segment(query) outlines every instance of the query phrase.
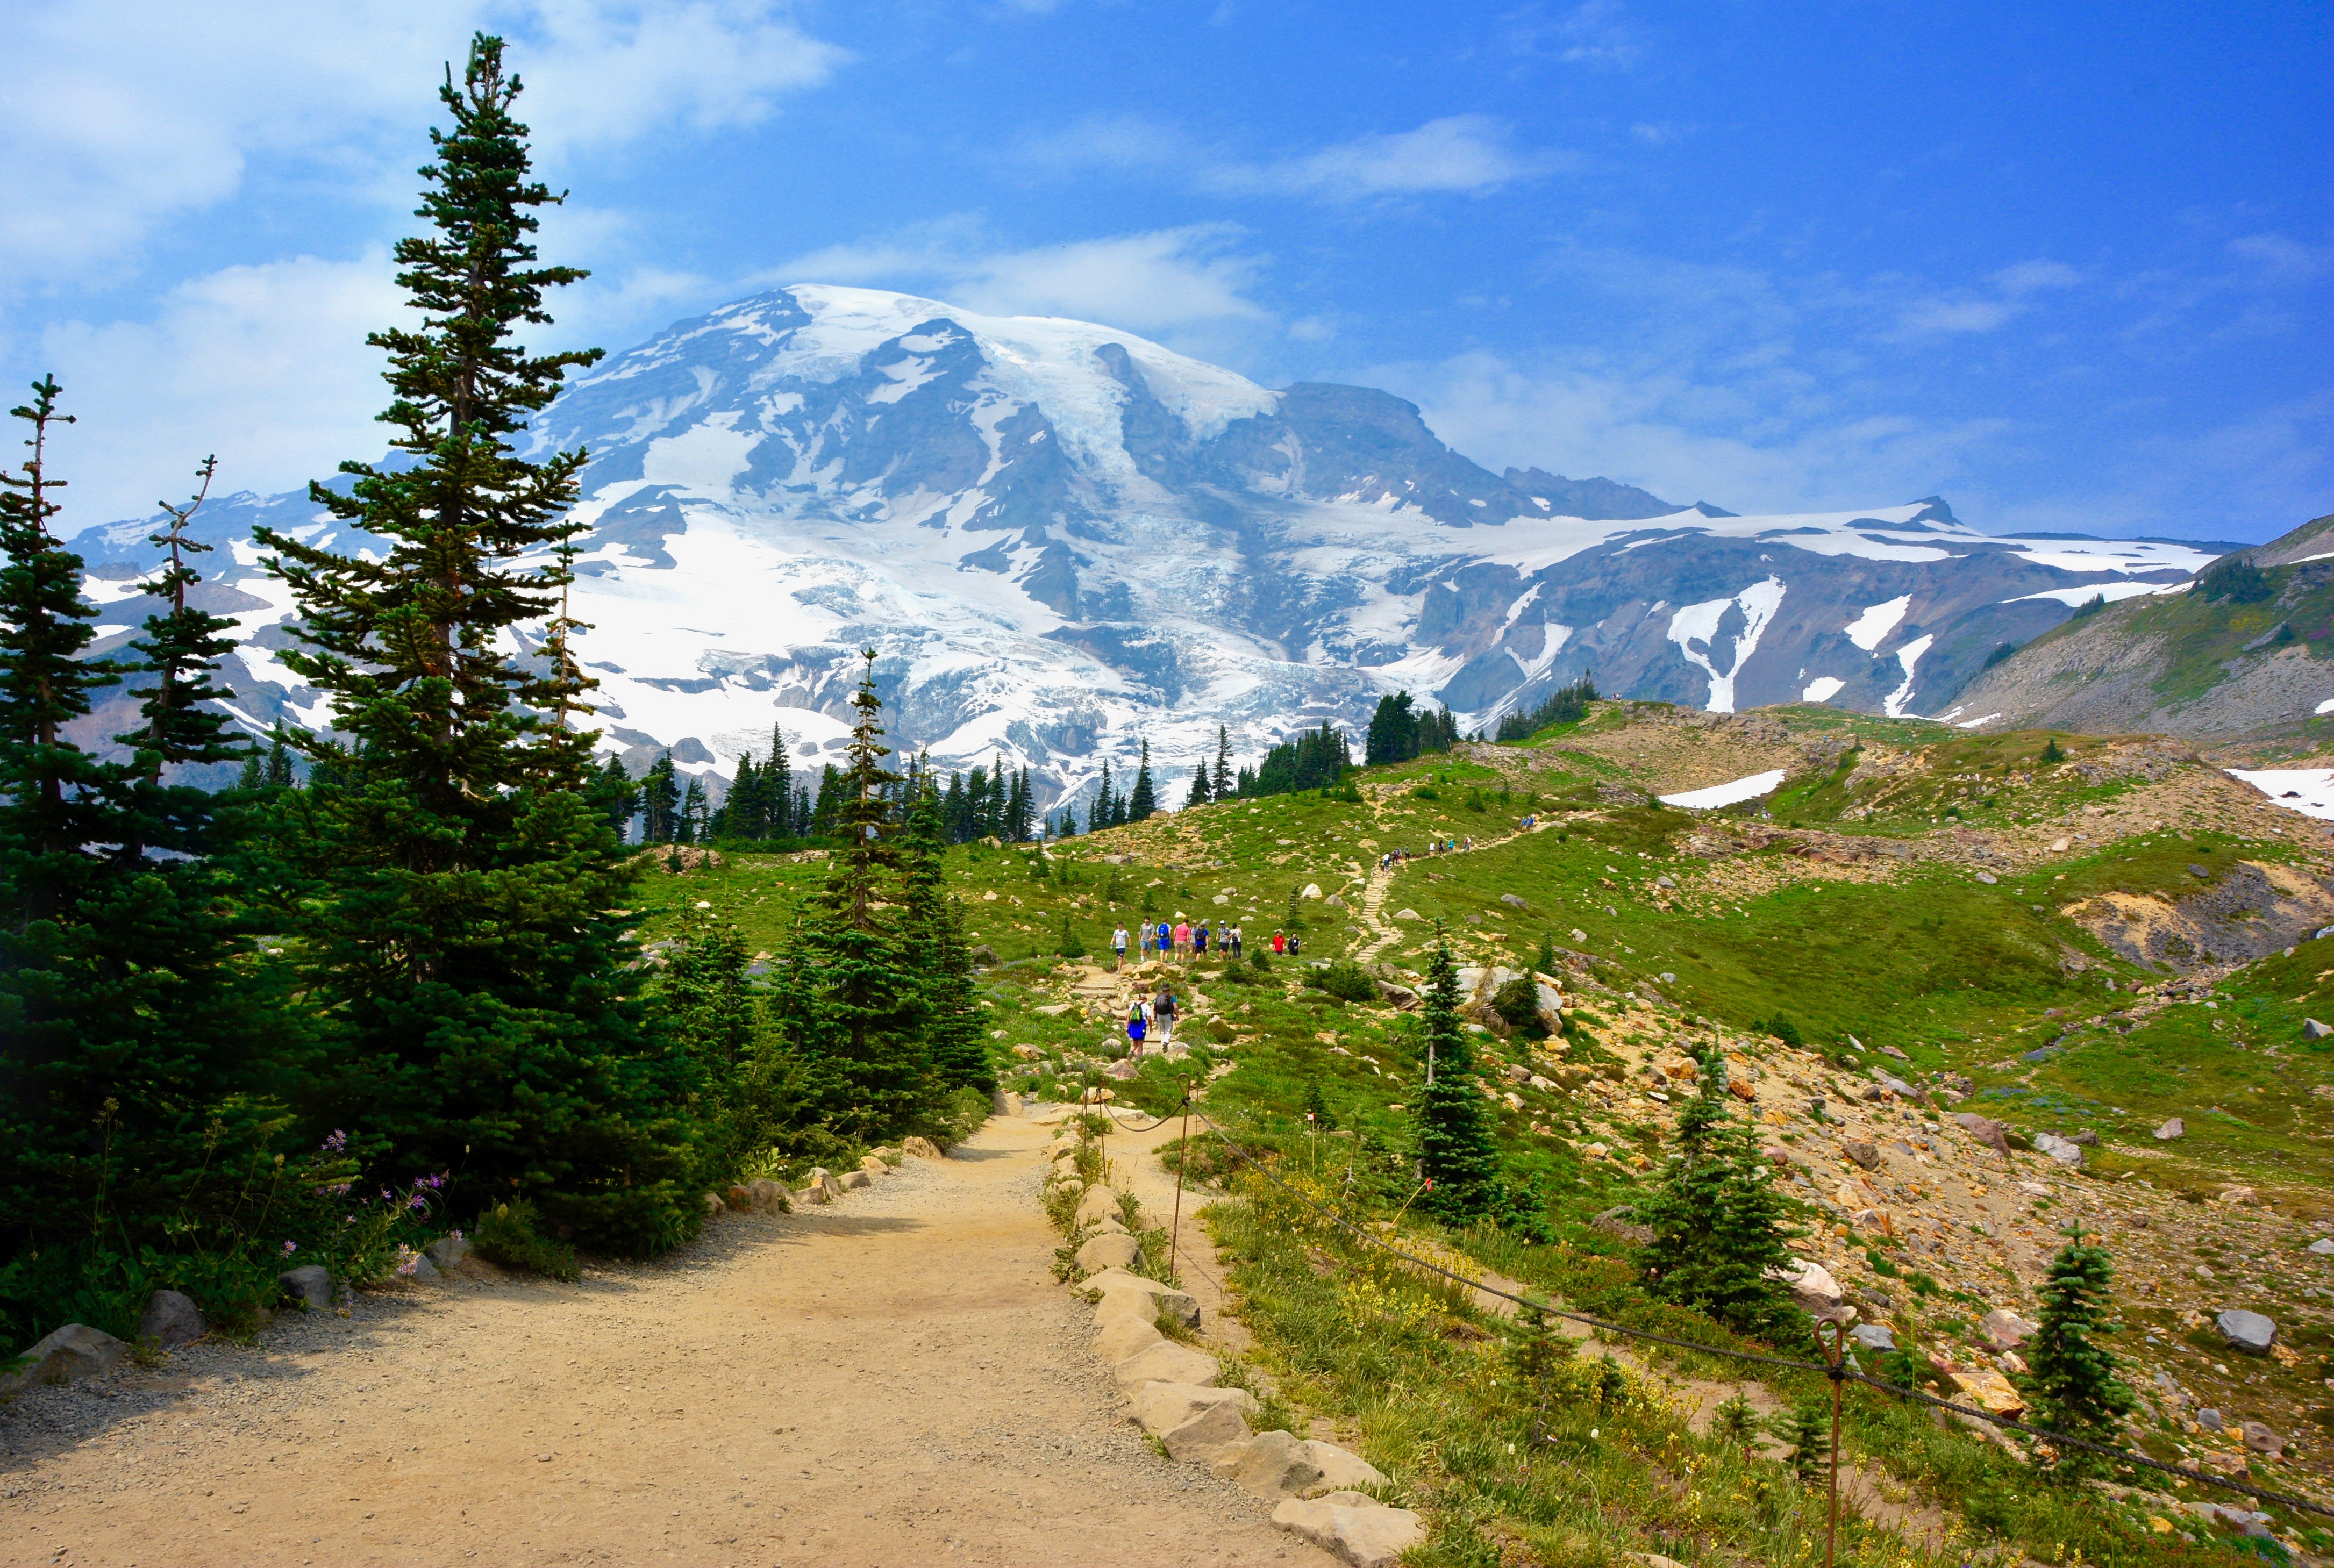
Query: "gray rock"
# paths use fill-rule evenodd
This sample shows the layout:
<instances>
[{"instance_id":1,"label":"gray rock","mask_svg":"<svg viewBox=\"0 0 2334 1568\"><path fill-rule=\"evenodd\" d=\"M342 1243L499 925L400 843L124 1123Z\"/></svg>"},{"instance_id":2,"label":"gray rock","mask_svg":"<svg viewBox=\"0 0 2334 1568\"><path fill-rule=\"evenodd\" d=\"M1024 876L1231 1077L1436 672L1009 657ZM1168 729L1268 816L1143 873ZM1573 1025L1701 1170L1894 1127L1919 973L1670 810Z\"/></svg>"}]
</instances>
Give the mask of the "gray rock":
<instances>
[{"instance_id":1,"label":"gray rock","mask_svg":"<svg viewBox=\"0 0 2334 1568\"><path fill-rule=\"evenodd\" d=\"M2096 1148L2099 1141L2098 1134L2094 1130L2085 1130L2073 1134L2070 1140L2076 1144L2087 1148Z\"/></svg>"},{"instance_id":2,"label":"gray rock","mask_svg":"<svg viewBox=\"0 0 2334 1568\"><path fill-rule=\"evenodd\" d=\"M2232 1347L2249 1354L2266 1354L2274 1343L2278 1330L2274 1322L2262 1314L2243 1309L2233 1309L2222 1313L2216 1320L2216 1325Z\"/></svg>"},{"instance_id":3,"label":"gray rock","mask_svg":"<svg viewBox=\"0 0 2334 1568\"><path fill-rule=\"evenodd\" d=\"M1359 1492L1340 1492L1313 1501L1288 1497L1276 1507L1271 1520L1278 1526L1333 1554L1354 1568L1394 1568L1404 1553L1426 1540L1422 1516L1413 1511L1387 1506Z\"/></svg>"},{"instance_id":4,"label":"gray rock","mask_svg":"<svg viewBox=\"0 0 2334 1568\"><path fill-rule=\"evenodd\" d=\"M2254 1420L2243 1423L2242 1429L2242 1439L2246 1448L2253 1452L2275 1457L2282 1454L2286 1440L2264 1423Z\"/></svg>"},{"instance_id":5,"label":"gray rock","mask_svg":"<svg viewBox=\"0 0 2334 1568\"><path fill-rule=\"evenodd\" d=\"M2000 1122L1973 1112L1955 1113L1955 1120L1980 1142L2006 1156L2009 1152L2006 1131Z\"/></svg>"},{"instance_id":6,"label":"gray rock","mask_svg":"<svg viewBox=\"0 0 2334 1568\"><path fill-rule=\"evenodd\" d=\"M863 1158L859 1169L872 1177L886 1175L890 1172L891 1166L879 1156L872 1153Z\"/></svg>"},{"instance_id":7,"label":"gray rock","mask_svg":"<svg viewBox=\"0 0 2334 1568\"><path fill-rule=\"evenodd\" d=\"M465 1237L458 1235L448 1235L433 1241L426 1250L426 1256L441 1270L449 1269L468 1257L472 1250L470 1242Z\"/></svg>"},{"instance_id":8,"label":"gray rock","mask_svg":"<svg viewBox=\"0 0 2334 1568\"><path fill-rule=\"evenodd\" d=\"M1082 1288L1099 1293L1104 1311L1122 1302L1153 1320L1164 1313L1194 1330L1201 1326L1201 1309L1196 1297L1184 1291L1121 1270L1107 1270L1085 1281Z\"/></svg>"},{"instance_id":9,"label":"gray rock","mask_svg":"<svg viewBox=\"0 0 2334 1568\"><path fill-rule=\"evenodd\" d=\"M2069 1140L2054 1133L2037 1132L2032 1139L2035 1149L2059 1162L2071 1168L2078 1168L2083 1164L2084 1153L2082 1147Z\"/></svg>"},{"instance_id":10,"label":"gray rock","mask_svg":"<svg viewBox=\"0 0 2334 1568\"><path fill-rule=\"evenodd\" d=\"M1228 1452L1214 1467L1219 1475L1232 1479L1256 1496L1268 1498L1290 1496L1310 1489L1322 1479L1323 1472L1311 1453L1311 1445L1281 1429L1259 1434L1238 1450Z\"/></svg>"},{"instance_id":11,"label":"gray rock","mask_svg":"<svg viewBox=\"0 0 2334 1568\"><path fill-rule=\"evenodd\" d=\"M2306 1036L2312 1039L2323 1039L2334 1034L2334 1027L2313 1018L2305 1017L2303 1030Z\"/></svg>"},{"instance_id":12,"label":"gray rock","mask_svg":"<svg viewBox=\"0 0 2334 1568\"><path fill-rule=\"evenodd\" d=\"M1211 1462L1222 1456L1245 1449L1252 1437L1241 1407L1228 1400L1201 1408L1180 1424L1158 1435L1170 1457L1181 1462Z\"/></svg>"},{"instance_id":13,"label":"gray rock","mask_svg":"<svg viewBox=\"0 0 2334 1568\"><path fill-rule=\"evenodd\" d=\"M1845 1140L1841 1146L1842 1151L1849 1159L1866 1170L1877 1169L1881 1163L1881 1154L1876 1145L1872 1142L1856 1140Z\"/></svg>"},{"instance_id":14,"label":"gray rock","mask_svg":"<svg viewBox=\"0 0 2334 1568\"><path fill-rule=\"evenodd\" d=\"M1245 1390L1156 1380L1137 1387L1130 1396L1132 1418L1154 1436L1162 1436L1209 1409L1226 1404L1241 1415L1254 1415L1259 1408L1255 1398Z\"/></svg>"},{"instance_id":15,"label":"gray rock","mask_svg":"<svg viewBox=\"0 0 2334 1568\"><path fill-rule=\"evenodd\" d=\"M2203 1429L2213 1432L2219 1432L2224 1429L2224 1420L2220 1411L2214 1408L2206 1407L2198 1409L2195 1415L2196 1424Z\"/></svg>"},{"instance_id":16,"label":"gray rock","mask_svg":"<svg viewBox=\"0 0 2334 1568\"><path fill-rule=\"evenodd\" d=\"M1155 1319L1146 1318L1133 1313L1099 1314L1094 1345L1095 1355L1106 1364L1114 1365L1167 1340L1157 1327Z\"/></svg>"},{"instance_id":17,"label":"gray rock","mask_svg":"<svg viewBox=\"0 0 2334 1568\"><path fill-rule=\"evenodd\" d=\"M2307 1249L2310 1253L2320 1255L2334 1255L2334 1237L2323 1237L2309 1245Z\"/></svg>"},{"instance_id":18,"label":"gray rock","mask_svg":"<svg viewBox=\"0 0 2334 1568\"><path fill-rule=\"evenodd\" d=\"M2154 1130L2153 1135L2156 1140L2167 1141L2179 1140L2185 1137L2185 1120L2178 1117L2169 1119Z\"/></svg>"},{"instance_id":19,"label":"gray rock","mask_svg":"<svg viewBox=\"0 0 2334 1568\"><path fill-rule=\"evenodd\" d=\"M410 1265L400 1271L404 1277L418 1284L434 1284L442 1283L443 1275L426 1254L415 1254Z\"/></svg>"},{"instance_id":20,"label":"gray rock","mask_svg":"<svg viewBox=\"0 0 2334 1568\"><path fill-rule=\"evenodd\" d=\"M285 1271L278 1275L278 1282L285 1294L309 1311L328 1311L332 1305L331 1276L324 1265L310 1265Z\"/></svg>"},{"instance_id":21,"label":"gray rock","mask_svg":"<svg viewBox=\"0 0 2334 1568\"><path fill-rule=\"evenodd\" d=\"M2037 1325L2006 1310L1997 1309L1988 1313L1981 1322L1979 1327L1982 1336L1997 1352L2015 1351L2025 1343L2037 1331Z\"/></svg>"},{"instance_id":22,"label":"gray rock","mask_svg":"<svg viewBox=\"0 0 2334 1568\"><path fill-rule=\"evenodd\" d=\"M868 1188L873 1184L870 1173L863 1169L854 1169L842 1173L836 1179L844 1190L854 1190Z\"/></svg>"},{"instance_id":23,"label":"gray rock","mask_svg":"<svg viewBox=\"0 0 2334 1568\"><path fill-rule=\"evenodd\" d=\"M138 1333L140 1340L165 1349L201 1339L208 1328L194 1300L181 1293L166 1289L154 1292L140 1316Z\"/></svg>"},{"instance_id":24,"label":"gray rock","mask_svg":"<svg viewBox=\"0 0 2334 1568\"><path fill-rule=\"evenodd\" d=\"M1132 1236L1123 1234L1104 1233L1083 1243L1075 1255L1077 1267L1090 1274L1111 1268L1130 1268L1141 1258L1141 1248Z\"/></svg>"},{"instance_id":25,"label":"gray rock","mask_svg":"<svg viewBox=\"0 0 2334 1568\"><path fill-rule=\"evenodd\" d=\"M29 1348L14 1371L0 1377L0 1396L11 1395L34 1384L63 1384L109 1371L129 1354L130 1345L113 1336L83 1324L69 1323L59 1328Z\"/></svg>"},{"instance_id":26,"label":"gray rock","mask_svg":"<svg viewBox=\"0 0 2334 1568\"><path fill-rule=\"evenodd\" d=\"M1504 893L1499 896L1499 902L1519 910L1527 909L1529 906L1528 900L1518 895L1511 893Z\"/></svg>"},{"instance_id":27,"label":"gray rock","mask_svg":"<svg viewBox=\"0 0 2334 1568\"><path fill-rule=\"evenodd\" d=\"M1892 1332L1887 1325L1875 1323L1858 1324L1851 1331L1854 1342L1866 1350L1874 1352L1892 1352L1897 1349Z\"/></svg>"},{"instance_id":28,"label":"gray rock","mask_svg":"<svg viewBox=\"0 0 2334 1568\"><path fill-rule=\"evenodd\" d=\"M1113 1369L1113 1377L1122 1390L1131 1390L1146 1382L1156 1380L1208 1386L1215 1383L1220 1375L1220 1365L1215 1359L1180 1344L1163 1341L1117 1363Z\"/></svg>"},{"instance_id":29,"label":"gray rock","mask_svg":"<svg viewBox=\"0 0 2334 1568\"><path fill-rule=\"evenodd\" d=\"M1308 1459L1322 1471L1322 1479L1307 1490L1310 1496L1385 1485L1386 1477L1360 1457L1336 1445L1313 1438L1305 1445Z\"/></svg>"}]
</instances>

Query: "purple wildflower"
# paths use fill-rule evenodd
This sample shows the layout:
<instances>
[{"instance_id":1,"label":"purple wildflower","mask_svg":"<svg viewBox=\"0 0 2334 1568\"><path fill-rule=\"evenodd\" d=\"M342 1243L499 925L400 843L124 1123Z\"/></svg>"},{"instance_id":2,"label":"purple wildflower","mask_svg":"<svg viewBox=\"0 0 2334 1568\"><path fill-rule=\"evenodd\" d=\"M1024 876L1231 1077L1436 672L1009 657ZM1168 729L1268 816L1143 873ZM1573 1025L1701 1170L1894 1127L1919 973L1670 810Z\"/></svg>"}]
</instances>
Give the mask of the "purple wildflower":
<instances>
[{"instance_id":1,"label":"purple wildflower","mask_svg":"<svg viewBox=\"0 0 2334 1568\"><path fill-rule=\"evenodd\" d=\"M336 1129L323 1142L322 1146L323 1152L338 1154L346 1150L347 1136L344 1130Z\"/></svg>"},{"instance_id":2,"label":"purple wildflower","mask_svg":"<svg viewBox=\"0 0 2334 1568\"><path fill-rule=\"evenodd\" d=\"M282 1245L282 1255L289 1257L298 1249L296 1241L287 1239Z\"/></svg>"}]
</instances>

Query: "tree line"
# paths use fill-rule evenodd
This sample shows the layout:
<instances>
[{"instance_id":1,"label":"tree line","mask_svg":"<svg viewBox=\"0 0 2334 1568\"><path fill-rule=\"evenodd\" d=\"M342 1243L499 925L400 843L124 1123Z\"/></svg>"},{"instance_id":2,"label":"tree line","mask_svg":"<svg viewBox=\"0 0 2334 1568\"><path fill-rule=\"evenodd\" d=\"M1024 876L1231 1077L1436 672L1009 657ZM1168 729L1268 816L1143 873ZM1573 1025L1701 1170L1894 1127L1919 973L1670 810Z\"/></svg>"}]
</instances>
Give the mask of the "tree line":
<instances>
[{"instance_id":1,"label":"tree line","mask_svg":"<svg viewBox=\"0 0 2334 1568\"><path fill-rule=\"evenodd\" d=\"M51 457L63 390L45 377L14 411L31 455L0 482L0 1351L75 1320L127 1336L153 1289L182 1289L217 1321L247 1323L275 1299L277 1270L313 1262L355 1281L392 1269L434 1230L462 1225L508 1259L557 1268L575 1247L640 1255L673 1246L702 1222L698 1194L742 1168L838 1154L915 1132L943 1136L985 1109L990 1081L958 909L942 890L943 797L886 769L871 652L849 743L823 794L843 847L760 987L734 930L700 920L658 967L634 942L636 865L618 822L652 808L677 835L691 818L688 793L643 788L593 760L588 691L567 610L582 450L518 457L520 432L597 351L528 354L516 334L547 323L546 294L585 275L537 258L537 210L561 199L535 178L499 39L481 34L439 92L451 125L432 132L416 235L393 251L411 319L368 338L386 357L394 460L342 465L342 484L311 486L311 501L378 543L354 556L266 527L255 534L299 607L283 661L329 705L329 729L281 728L259 749L230 731L217 673L232 623L193 607L200 547L184 531L210 480L154 534L153 611L123 656L89 658L96 612L80 592L83 563L53 530L65 487ZM138 698L117 761L74 743L69 733L116 686ZM215 793L177 781L193 769L241 763L236 784ZM522 626L539 656L509 653Z\"/></svg>"}]
</instances>

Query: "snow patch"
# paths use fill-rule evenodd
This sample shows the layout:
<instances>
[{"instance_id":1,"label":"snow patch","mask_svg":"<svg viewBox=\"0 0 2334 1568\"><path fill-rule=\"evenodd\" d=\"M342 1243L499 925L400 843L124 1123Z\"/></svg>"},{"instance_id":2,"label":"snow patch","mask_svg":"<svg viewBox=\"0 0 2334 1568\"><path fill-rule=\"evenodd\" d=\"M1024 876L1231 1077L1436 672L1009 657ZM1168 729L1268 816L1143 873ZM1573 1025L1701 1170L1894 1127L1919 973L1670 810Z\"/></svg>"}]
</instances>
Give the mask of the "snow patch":
<instances>
[{"instance_id":1,"label":"snow patch","mask_svg":"<svg viewBox=\"0 0 2334 1568\"><path fill-rule=\"evenodd\" d=\"M2073 608L2103 597L2108 604L2140 596L2176 593L2187 590L2190 582L2156 583L2126 582L2055 588L2021 596L2002 602L2011 603L2032 601L2051 600Z\"/></svg>"},{"instance_id":2,"label":"snow patch","mask_svg":"<svg viewBox=\"0 0 2334 1568\"><path fill-rule=\"evenodd\" d=\"M2315 715L2321 716L2334 711L2334 698L2330 698L2318 704L2313 710Z\"/></svg>"},{"instance_id":3,"label":"snow patch","mask_svg":"<svg viewBox=\"0 0 2334 1568\"><path fill-rule=\"evenodd\" d=\"M736 410L723 410L676 436L652 439L643 458L642 472L648 484L670 486L726 501L730 498L732 479L747 467L752 450L764 438L760 431L739 431L729 428L739 416Z\"/></svg>"},{"instance_id":4,"label":"snow patch","mask_svg":"<svg viewBox=\"0 0 2334 1568\"><path fill-rule=\"evenodd\" d=\"M1979 718L1958 722L1955 726L1966 729L1974 729L2001 717L2001 712L1988 714Z\"/></svg>"},{"instance_id":5,"label":"snow patch","mask_svg":"<svg viewBox=\"0 0 2334 1568\"><path fill-rule=\"evenodd\" d=\"M1785 769L1774 769L1703 789L1658 796L1663 803L1685 809L1711 810L1760 797L1771 793L1785 777Z\"/></svg>"},{"instance_id":6,"label":"snow patch","mask_svg":"<svg viewBox=\"0 0 2334 1568\"><path fill-rule=\"evenodd\" d=\"M2275 805L2321 820L2334 820L2334 769L2246 770L2227 769L2228 774L2262 792ZM2321 706L2320 712L2334 705Z\"/></svg>"},{"instance_id":7,"label":"snow patch","mask_svg":"<svg viewBox=\"0 0 2334 1568\"><path fill-rule=\"evenodd\" d=\"M1911 596L1907 594L1866 609L1857 620L1847 624L1844 630L1853 643L1866 652L1875 652L1881 641L1901 623L1908 611Z\"/></svg>"},{"instance_id":8,"label":"snow patch","mask_svg":"<svg viewBox=\"0 0 2334 1568\"><path fill-rule=\"evenodd\" d=\"M1846 682L1841 678L1821 677L1810 682L1802 692L1802 701L1812 703L1827 702L1845 687Z\"/></svg>"},{"instance_id":9,"label":"snow patch","mask_svg":"<svg viewBox=\"0 0 2334 1568\"><path fill-rule=\"evenodd\" d=\"M1920 659L1934 642L1934 635L1924 635L1898 649L1896 657L1905 674L1904 682L1884 700L1884 713L1890 717L1918 717L1906 715L1905 706L1913 693L1915 669Z\"/></svg>"},{"instance_id":10,"label":"snow patch","mask_svg":"<svg viewBox=\"0 0 2334 1568\"><path fill-rule=\"evenodd\" d=\"M1683 606L1673 614L1666 636L1679 646L1681 656L1710 675L1712 684L1707 707L1712 712L1735 712L1735 680L1750 658L1785 596L1787 585L1772 574L1730 598ZM1712 660L1711 648L1729 608L1739 606L1746 619L1747 625L1735 640L1728 669L1720 672Z\"/></svg>"}]
</instances>

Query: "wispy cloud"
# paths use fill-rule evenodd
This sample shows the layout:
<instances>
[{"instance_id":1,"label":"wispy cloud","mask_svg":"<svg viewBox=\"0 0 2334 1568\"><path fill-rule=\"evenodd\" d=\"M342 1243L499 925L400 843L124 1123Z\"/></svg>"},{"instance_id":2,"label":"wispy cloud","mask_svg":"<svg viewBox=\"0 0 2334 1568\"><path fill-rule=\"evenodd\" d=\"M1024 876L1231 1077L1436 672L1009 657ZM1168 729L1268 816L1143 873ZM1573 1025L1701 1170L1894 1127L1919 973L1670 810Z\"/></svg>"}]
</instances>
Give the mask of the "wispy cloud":
<instances>
[{"instance_id":1,"label":"wispy cloud","mask_svg":"<svg viewBox=\"0 0 2334 1568\"><path fill-rule=\"evenodd\" d=\"M1616 0L1588 0L1585 3L1553 12L1537 3L1510 12L1500 19L1500 34L1502 43L1514 54L1551 59L1566 63L1619 69L1635 66L1649 48L1646 34Z\"/></svg>"},{"instance_id":2,"label":"wispy cloud","mask_svg":"<svg viewBox=\"0 0 2334 1568\"><path fill-rule=\"evenodd\" d=\"M1114 170L1165 179L1212 194L1293 196L1336 203L1442 194L1478 197L1579 166L1577 154L1518 145L1507 126L1485 115L1464 114L1434 119L1409 130L1366 134L1310 150L1267 159L1243 157L1195 138L1180 128L1136 117L1107 117L1030 139L1020 149L1026 165L1057 173Z\"/></svg>"},{"instance_id":3,"label":"wispy cloud","mask_svg":"<svg viewBox=\"0 0 2334 1568\"><path fill-rule=\"evenodd\" d=\"M2033 306L2037 296L2048 291L2070 289L2085 282L2084 274L2069 265L2045 258L2018 263L1995 272L1988 281L1990 287L1914 298L1902 305L1893 328L1881 335L1890 341L1905 342L1928 338L1994 332Z\"/></svg>"}]
</instances>

